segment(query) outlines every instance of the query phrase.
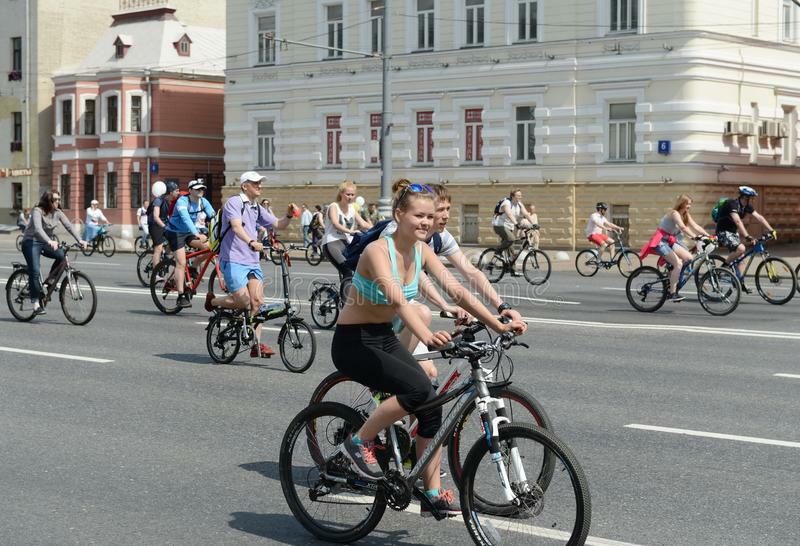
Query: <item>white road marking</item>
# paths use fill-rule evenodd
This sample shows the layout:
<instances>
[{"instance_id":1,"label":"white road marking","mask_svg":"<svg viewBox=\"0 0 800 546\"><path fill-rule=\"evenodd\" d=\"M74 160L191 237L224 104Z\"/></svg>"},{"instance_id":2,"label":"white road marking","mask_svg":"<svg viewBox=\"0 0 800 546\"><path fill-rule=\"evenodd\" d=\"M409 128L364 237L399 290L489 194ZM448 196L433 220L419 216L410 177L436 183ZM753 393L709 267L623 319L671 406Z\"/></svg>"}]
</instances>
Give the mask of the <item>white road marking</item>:
<instances>
[{"instance_id":1,"label":"white road marking","mask_svg":"<svg viewBox=\"0 0 800 546\"><path fill-rule=\"evenodd\" d=\"M800 379L800 374L777 373L776 373L775 372L774 376L777 377L785 378Z\"/></svg>"},{"instance_id":2,"label":"white road marking","mask_svg":"<svg viewBox=\"0 0 800 546\"><path fill-rule=\"evenodd\" d=\"M602 290L615 291L625 291L626 289L627 288L615 287L602 287ZM679 292L682 294L688 294L697 295L697 294L696 290L681 289Z\"/></svg>"},{"instance_id":3,"label":"white road marking","mask_svg":"<svg viewBox=\"0 0 800 546\"><path fill-rule=\"evenodd\" d=\"M526 322L564 326L572 326L589 328L608 329L666 331L677 331L708 336L709 334L763 338L783 339L800 341L800 333L780 331L770 331L694 326L684 325L607 323L603 322L551 319L536 317L522 317Z\"/></svg>"},{"instance_id":4,"label":"white road marking","mask_svg":"<svg viewBox=\"0 0 800 546\"><path fill-rule=\"evenodd\" d=\"M685 435L744 442L777 446L784 447L800 448L800 442L796 442L735 435L693 430L665 427L637 424L627 424L625 428Z\"/></svg>"},{"instance_id":5,"label":"white road marking","mask_svg":"<svg viewBox=\"0 0 800 546\"><path fill-rule=\"evenodd\" d=\"M282 329L282 327L268 326L262 326L262 330L278 332ZM328 330L316 329L312 328L313 334L326 333L333 333L333 330ZM200 322L202 321L196 321L195 324L204 326L208 326L208 321Z\"/></svg>"},{"instance_id":6,"label":"white road marking","mask_svg":"<svg viewBox=\"0 0 800 546\"><path fill-rule=\"evenodd\" d=\"M42 356L71 360L100 363L109 363L114 362L114 360L80 356L57 353L46 352L31 350L0 346L0 351L5 352Z\"/></svg>"},{"instance_id":7,"label":"white road marking","mask_svg":"<svg viewBox=\"0 0 800 546\"><path fill-rule=\"evenodd\" d=\"M554 299L538 298L532 298L519 296L507 295L503 298L514 300L522 300L541 303L552 303L568 305L581 305L581 302Z\"/></svg>"}]
</instances>

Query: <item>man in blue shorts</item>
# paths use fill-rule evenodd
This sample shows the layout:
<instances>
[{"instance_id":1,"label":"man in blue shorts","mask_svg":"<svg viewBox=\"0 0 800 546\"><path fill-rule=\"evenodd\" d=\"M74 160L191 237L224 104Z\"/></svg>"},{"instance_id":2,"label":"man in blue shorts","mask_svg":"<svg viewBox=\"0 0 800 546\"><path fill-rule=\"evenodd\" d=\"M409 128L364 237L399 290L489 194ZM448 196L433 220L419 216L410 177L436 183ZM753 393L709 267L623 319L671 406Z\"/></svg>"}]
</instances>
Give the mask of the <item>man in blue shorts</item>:
<instances>
[{"instance_id":1,"label":"man in blue shorts","mask_svg":"<svg viewBox=\"0 0 800 546\"><path fill-rule=\"evenodd\" d=\"M263 302L263 283L264 279L260 264L259 253L264 245L257 240L258 227L282 230L288 226L298 208L293 204L289 205L285 216L279 220L258 203L262 183L267 179L252 170L242 174L240 178L241 194L230 198L223 208L220 229L221 238L220 253L220 265L229 295L217 297L212 293L208 293L205 304L206 310L211 311L218 307L229 309L244 309L249 307L254 314L261 309ZM269 357L276 353L266 345L260 343L252 348L250 357ZM260 341L261 327L259 324L255 329L256 336Z\"/></svg>"}]
</instances>

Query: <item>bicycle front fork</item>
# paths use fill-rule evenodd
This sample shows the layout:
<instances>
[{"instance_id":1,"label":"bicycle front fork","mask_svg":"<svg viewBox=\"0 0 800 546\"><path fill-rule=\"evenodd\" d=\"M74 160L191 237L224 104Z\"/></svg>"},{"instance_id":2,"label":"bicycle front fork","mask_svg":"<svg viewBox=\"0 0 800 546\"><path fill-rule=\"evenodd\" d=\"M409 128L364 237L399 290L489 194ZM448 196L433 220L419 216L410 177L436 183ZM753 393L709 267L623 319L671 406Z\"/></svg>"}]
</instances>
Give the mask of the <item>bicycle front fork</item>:
<instances>
[{"instance_id":1,"label":"bicycle front fork","mask_svg":"<svg viewBox=\"0 0 800 546\"><path fill-rule=\"evenodd\" d=\"M510 462L509 467L503 457L503 450L500 443L499 434L499 424L504 423L510 423L503 400L491 398L489 402L496 407L496 417L490 421L488 411L481 411L481 419L488 444L491 458L496 467L505 499L511 503L517 496L510 484L508 473L508 467L513 469L516 481L526 483L527 479L518 447L513 439L508 443L508 458Z\"/></svg>"}]
</instances>

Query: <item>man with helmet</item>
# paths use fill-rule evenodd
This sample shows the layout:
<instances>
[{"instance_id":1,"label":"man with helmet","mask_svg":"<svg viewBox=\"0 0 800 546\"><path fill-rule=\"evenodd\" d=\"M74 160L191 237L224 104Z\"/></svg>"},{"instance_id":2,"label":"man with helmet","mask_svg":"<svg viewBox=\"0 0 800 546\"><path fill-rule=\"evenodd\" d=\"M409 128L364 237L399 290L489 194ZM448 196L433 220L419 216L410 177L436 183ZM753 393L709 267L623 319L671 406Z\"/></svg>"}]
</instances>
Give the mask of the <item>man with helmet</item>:
<instances>
[{"instance_id":1,"label":"man with helmet","mask_svg":"<svg viewBox=\"0 0 800 546\"><path fill-rule=\"evenodd\" d=\"M756 190L748 186L739 186L739 197L728 200L721 205L718 210L716 229L716 233L720 246L724 246L731 252L725 261L729 264L744 254L747 248L741 241L740 236L744 238L745 242L751 243L754 238L749 234L744 225L743 218L749 214L776 237L778 236L775 231L763 216L756 211L751 203L752 199L758 195ZM741 288L747 293L753 293L742 281ZM742 261L738 266L741 277L745 265Z\"/></svg>"},{"instance_id":2,"label":"man with helmet","mask_svg":"<svg viewBox=\"0 0 800 546\"><path fill-rule=\"evenodd\" d=\"M599 246L598 256L601 260L605 249L609 248L612 257L614 254L614 249L613 240L604 232L609 231L623 232L623 228L612 223L605 217L608 207L607 203L601 202L596 203L596 211L589 216L585 230L585 234L588 240Z\"/></svg>"},{"instance_id":3,"label":"man with helmet","mask_svg":"<svg viewBox=\"0 0 800 546\"><path fill-rule=\"evenodd\" d=\"M165 223L168 218L168 209L167 196L178 191L178 185L173 182L165 183L159 180L152 185L152 192L153 198L147 210L147 219L149 231L153 242L153 256L152 260L154 268L159 264L166 240L164 236Z\"/></svg>"}]
</instances>

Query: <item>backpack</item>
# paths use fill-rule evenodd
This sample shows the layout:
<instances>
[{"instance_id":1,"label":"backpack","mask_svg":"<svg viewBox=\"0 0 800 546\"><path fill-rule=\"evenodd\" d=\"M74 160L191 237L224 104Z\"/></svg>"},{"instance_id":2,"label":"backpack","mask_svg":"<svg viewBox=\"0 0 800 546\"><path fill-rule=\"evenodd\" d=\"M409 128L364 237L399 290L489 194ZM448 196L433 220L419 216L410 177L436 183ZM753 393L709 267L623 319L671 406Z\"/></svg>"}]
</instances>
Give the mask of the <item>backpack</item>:
<instances>
[{"instance_id":1,"label":"backpack","mask_svg":"<svg viewBox=\"0 0 800 546\"><path fill-rule=\"evenodd\" d=\"M711 211L711 217L714 222L719 222L719 212L722 207L730 198L725 197L721 197L713 207Z\"/></svg>"},{"instance_id":2,"label":"backpack","mask_svg":"<svg viewBox=\"0 0 800 546\"><path fill-rule=\"evenodd\" d=\"M385 228L392 220L387 219L378 222L371 228L365 232L355 234L352 240L347 246L344 251L345 260L342 264L354 271L356 270L360 256L368 245L378 239ZM434 252L438 255L442 248L443 244L440 232L435 232L432 238Z\"/></svg>"},{"instance_id":3,"label":"backpack","mask_svg":"<svg viewBox=\"0 0 800 546\"><path fill-rule=\"evenodd\" d=\"M312 217L312 218L311 222L309 226L311 230L316 230L322 228L322 226L319 220L320 214L320 213L315 212Z\"/></svg>"},{"instance_id":4,"label":"backpack","mask_svg":"<svg viewBox=\"0 0 800 546\"><path fill-rule=\"evenodd\" d=\"M178 200L185 196L188 197L191 193L187 190L181 190L179 193L177 198L169 204L168 209L168 218L172 217L175 206L177 204Z\"/></svg>"},{"instance_id":5,"label":"backpack","mask_svg":"<svg viewBox=\"0 0 800 546\"><path fill-rule=\"evenodd\" d=\"M509 198L504 198L499 201L498 202L494 208L494 216L498 216L502 214L502 207L503 203Z\"/></svg>"},{"instance_id":6,"label":"backpack","mask_svg":"<svg viewBox=\"0 0 800 546\"><path fill-rule=\"evenodd\" d=\"M221 206L216 212L214 216L210 219L208 233L208 242L209 248L213 253L218 253L220 249L222 241L231 229L230 222L226 229L221 232L222 221L223 217L224 206ZM240 215L243 215L245 208L245 203L243 199ZM242 222L242 226L244 226L245 222Z\"/></svg>"}]
</instances>

